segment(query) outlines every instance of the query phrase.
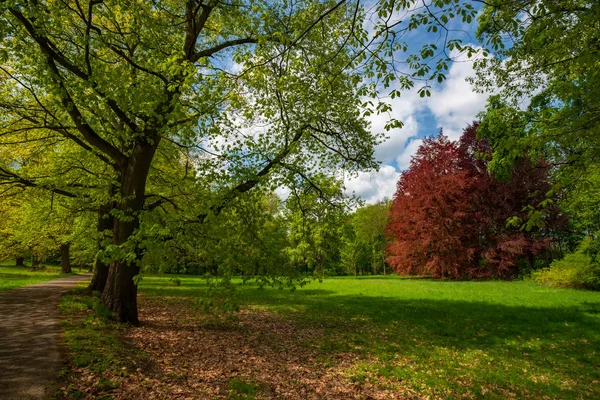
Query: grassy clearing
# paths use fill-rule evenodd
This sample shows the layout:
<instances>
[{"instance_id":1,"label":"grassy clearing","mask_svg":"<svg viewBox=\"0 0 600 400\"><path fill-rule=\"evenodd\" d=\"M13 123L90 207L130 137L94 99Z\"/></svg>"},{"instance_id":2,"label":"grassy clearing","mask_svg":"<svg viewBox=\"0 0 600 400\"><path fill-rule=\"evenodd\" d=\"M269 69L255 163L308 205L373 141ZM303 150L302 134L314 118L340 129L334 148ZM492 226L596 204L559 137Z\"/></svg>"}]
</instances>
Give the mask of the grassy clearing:
<instances>
[{"instance_id":1,"label":"grassy clearing","mask_svg":"<svg viewBox=\"0 0 600 400\"><path fill-rule=\"evenodd\" d=\"M127 334L135 348L146 350L155 363L169 366L149 372L138 371L137 383L148 378L169 397L173 387L198 395L190 382L205 382L205 398L394 398L440 398L532 399L549 398L571 399L600 397L600 293L543 287L529 282L449 282L392 277L332 278L320 283L315 282L294 292L241 284L233 298L242 311L230 313L234 318L219 318L207 313L213 307L232 302L213 296L207 308L208 291L204 280L198 277L181 277L178 285L166 277L145 277L140 284L142 319L149 322ZM308 384L301 379L310 372L316 374ZM275 378L292 382L284 390ZM259 367L245 365L247 360L260 363ZM226 365L228 369L214 369L213 364ZM330 381L338 382L340 387L331 388ZM196 375L211 372L211 377ZM294 371L307 367L296 376Z\"/></svg>"},{"instance_id":2,"label":"grassy clearing","mask_svg":"<svg viewBox=\"0 0 600 400\"><path fill-rule=\"evenodd\" d=\"M17 288L54 279L72 274L61 274L61 270L60 266L46 266L46 269L42 271L30 271L30 267L26 266L22 267L2 263L0 266L0 292L6 291Z\"/></svg>"}]
</instances>

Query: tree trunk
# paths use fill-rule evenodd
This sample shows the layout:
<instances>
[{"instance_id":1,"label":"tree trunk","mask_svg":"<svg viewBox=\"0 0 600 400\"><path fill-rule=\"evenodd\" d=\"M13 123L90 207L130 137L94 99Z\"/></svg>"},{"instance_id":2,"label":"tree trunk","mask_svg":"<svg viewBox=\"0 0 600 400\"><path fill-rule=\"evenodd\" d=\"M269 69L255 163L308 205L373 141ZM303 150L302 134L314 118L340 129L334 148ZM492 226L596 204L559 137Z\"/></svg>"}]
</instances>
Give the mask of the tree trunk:
<instances>
[{"instance_id":1,"label":"tree trunk","mask_svg":"<svg viewBox=\"0 0 600 400\"><path fill-rule=\"evenodd\" d=\"M535 257L533 253L529 253L527 259L529 271L533 271L535 267Z\"/></svg>"},{"instance_id":2,"label":"tree trunk","mask_svg":"<svg viewBox=\"0 0 600 400\"><path fill-rule=\"evenodd\" d=\"M71 244L67 243L66 244L62 244L60 247L61 259L61 273L65 274L70 273L72 272L70 260L70 245Z\"/></svg>"},{"instance_id":3,"label":"tree trunk","mask_svg":"<svg viewBox=\"0 0 600 400\"><path fill-rule=\"evenodd\" d=\"M137 286L133 279L139 272L139 267L128 264L125 260L114 261L110 266L107 282L101 298L103 305L111 309L116 320L135 324L139 324L137 305Z\"/></svg>"},{"instance_id":4,"label":"tree trunk","mask_svg":"<svg viewBox=\"0 0 600 400\"><path fill-rule=\"evenodd\" d=\"M103 243L106 238L106 231L112 231L114 227L114 218L111 213L114 206L112 203L101 207L98 213L97 229L98 235L97 249L100 251L104 249ZM109 266L100 259L100 257L96 257L94 265L94 270L91 282L87 289L90 291L98 291L102 293L104 291L109 272Z\"/></svg>"},{"instance_id":5,"label":"tree trunk","mask_svg":"<svg viewBox=\"0 0 600 400\"><path fill-rule=\"evenodd\" d=\"M120 172L120 201L115 205L119 215L114 220L112 243L118 246L125 244L139 226L139 217L144 205L146 182L150 166L160 139L159 135L154 135L153 142L136 143L130 156ZM110 265L106 284L101 299L102 304L111 310L116 320L135 324L139 324L137 305L137 286L133 279L139 272L138 262L141 258L141 251L135 248L135 261L131 262L122 259L114 261Z\"/></svg>"},{"instance_id":6,"label":"tree trunk","mask_svg":"<svg viewBox=\"0 0 600 400\"><path fill-rule=\"evenodd\" d=\"M14 264L18 267L20 267L24 266L24 258L22 257L17 257L16 260L16 264Z\"/></svg>"},{"instance_id":7,"label":"tree trunk","mask_svg":"<svg viewBox=\"0 0 600 400\"><path fill-rule=\"evenodd\" d=\"M40 264L39 257L37 255L33 255L32 258L32 267L38 267Z\"/></svg>"}]
</instances>

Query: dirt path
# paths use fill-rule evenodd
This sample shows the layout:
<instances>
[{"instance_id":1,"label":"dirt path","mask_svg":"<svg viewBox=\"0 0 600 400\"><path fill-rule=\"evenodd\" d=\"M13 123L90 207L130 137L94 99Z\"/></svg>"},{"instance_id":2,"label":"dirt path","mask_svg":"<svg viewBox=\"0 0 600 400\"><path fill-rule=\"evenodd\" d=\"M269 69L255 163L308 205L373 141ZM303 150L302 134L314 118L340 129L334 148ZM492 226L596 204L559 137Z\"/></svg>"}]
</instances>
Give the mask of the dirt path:
<instances>
[{"instance_id":1,"label":"dirt path","mask_svg":"<svg viewBox=\"0 0 600 400\"><path fill-rule=\"evenodd\" d=\"M90 278L89 273L62 278L17 289L0 294L0 399L20 400L25 399L46 399L45 389L49 382L56 377L62 366L58 346L60 330L58 310L58 302L61 294L76 286L77 283Z\"/></svg>"}]
</instances>

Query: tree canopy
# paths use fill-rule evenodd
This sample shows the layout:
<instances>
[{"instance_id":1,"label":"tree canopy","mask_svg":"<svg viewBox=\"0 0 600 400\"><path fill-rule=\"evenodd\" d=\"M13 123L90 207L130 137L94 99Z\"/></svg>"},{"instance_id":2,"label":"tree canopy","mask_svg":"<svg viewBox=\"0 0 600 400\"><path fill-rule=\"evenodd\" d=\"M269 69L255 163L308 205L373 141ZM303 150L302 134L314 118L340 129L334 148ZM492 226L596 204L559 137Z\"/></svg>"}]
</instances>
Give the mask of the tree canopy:
<instances>
[{"instance_id":1,"label":"tree canopy","mask_svg":"<svg viewBox=\"0 0 600 400\"><path fill-rule=\"evenodd\" d=\"M549 249L552 232L559 227L562 220L556 208L549 210L550 215L542 224L530 220L529 208L541 202L550 186L548 182L548 166L541 162L534 164L525 159L512 171L506 180L500 180L491 175L486 166L491 156L491 151L487 143L476 139L477 123L465 129L459 142L451 141L441 133L436 137L426 139L413 158L409 169L402 174L391 210L391 220L388 226L390 240L388 261L394 270L400 273L455 278L513 278L522 268L522 260L528 260L530 270L534 267L534 257Z\"/></svg>"}]
</instances>

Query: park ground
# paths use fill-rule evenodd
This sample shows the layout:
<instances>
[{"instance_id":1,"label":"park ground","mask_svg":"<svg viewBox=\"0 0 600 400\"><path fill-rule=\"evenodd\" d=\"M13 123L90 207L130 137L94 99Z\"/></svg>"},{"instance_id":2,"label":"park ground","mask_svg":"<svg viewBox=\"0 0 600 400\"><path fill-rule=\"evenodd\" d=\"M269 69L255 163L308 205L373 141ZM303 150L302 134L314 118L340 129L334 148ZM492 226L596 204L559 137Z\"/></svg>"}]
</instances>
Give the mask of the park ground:
<instances>
[{"instance_id":1,"label":"park ground","mask_svg":"<svg viewBox=\"0 0 600 400\"><path fill-rule=\"evenodd\" d=\"M178 399L363 399L478 398L585 399L600 398L600 293L543 287L531 282L456 282L390 277L328 278L321 283L316 281L294 291L237 283L235 294L225 297L210 288L202 277L145 276L139 284L140 327L112 324L96 298L76 289L61 302L66 341L70 349L70 363L60 383L59 398Z\"/></svg>"},{"instance_id":2,"label":"park ground","mask_svg":"<svg viewBox=\"0 0 600 400\"><path fill-rule=\"evenodd\" d=\"M314 282L293 291L236 282L234 294L213 290L201 276L145 276L139 283L140 327L112 323L95 295L86 295L83 284L61 300L61 311L68 362L57 384L56 398L61 399L351 399L442 399L475 398L498 399L600 399L600 292L547 288L531 282L457 282L389 277L328 278L322 282Z\"/></svg>"}]
</instances>

